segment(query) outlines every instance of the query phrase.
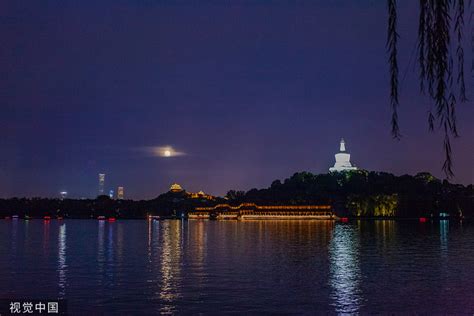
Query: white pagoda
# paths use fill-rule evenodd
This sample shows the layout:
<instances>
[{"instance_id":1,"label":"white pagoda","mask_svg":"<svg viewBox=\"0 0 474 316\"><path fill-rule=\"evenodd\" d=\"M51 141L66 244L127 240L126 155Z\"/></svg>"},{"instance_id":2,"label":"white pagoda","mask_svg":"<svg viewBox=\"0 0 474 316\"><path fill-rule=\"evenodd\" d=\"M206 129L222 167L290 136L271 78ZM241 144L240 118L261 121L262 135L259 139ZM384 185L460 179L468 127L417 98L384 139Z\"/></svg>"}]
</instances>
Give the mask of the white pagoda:
<instances>
[{"instance_id":1,"label":"white pagoda","mask_svg":"<svg viewBox=\"0 0 474 316\"><path fill-rule=\"evenodd\" d=\"M336 171L336 172L353 170L357 170L357 168L351 164L350 159L350 154L346 152L344 139L341 139L340 145L340 149L339 153L335 154L335 163L333 167L329 168L329 171L332 172Z\"/></svg>"}]
</instances>

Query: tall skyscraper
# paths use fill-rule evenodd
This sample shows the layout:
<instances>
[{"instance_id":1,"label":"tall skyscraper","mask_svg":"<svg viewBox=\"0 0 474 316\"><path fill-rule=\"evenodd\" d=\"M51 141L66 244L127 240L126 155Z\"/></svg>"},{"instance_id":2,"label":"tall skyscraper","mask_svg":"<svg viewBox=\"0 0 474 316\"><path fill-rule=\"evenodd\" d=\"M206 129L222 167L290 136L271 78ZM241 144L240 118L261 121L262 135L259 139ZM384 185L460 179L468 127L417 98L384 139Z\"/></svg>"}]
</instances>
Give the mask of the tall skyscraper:
<instances>
[{"instance_id":1,"label":"tall skyscraper","mask_svg":"<svg viewBox=\"0 0 474 316\"><path fill-rule=\"evenodd\" d=\"M103 195L104 194L105 178L105 174L103 173L99 173L99 195Z\"/></svg>"},{"instance_id":2,"label":"tall skyscraper","mask_svg":"<svg viewBox=\"0 0 474 316\"><path fill-rule=\"evenodd\" d=\"M117 199L121 200L124 199L124 187L118 187L117 192Z\"/></svg>"}]
</instances>

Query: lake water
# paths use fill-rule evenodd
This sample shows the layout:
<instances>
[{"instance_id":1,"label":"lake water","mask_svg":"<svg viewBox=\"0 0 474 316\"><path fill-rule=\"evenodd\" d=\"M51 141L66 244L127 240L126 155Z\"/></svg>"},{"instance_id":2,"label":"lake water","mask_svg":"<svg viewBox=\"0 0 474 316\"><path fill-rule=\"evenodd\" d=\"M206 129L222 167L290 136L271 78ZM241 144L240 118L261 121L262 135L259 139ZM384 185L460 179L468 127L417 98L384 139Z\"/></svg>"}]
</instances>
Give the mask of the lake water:
<instances>
[{"instance_id":1,"label":"lake water","mask_svg":"<svg viewBox=\"0 0 474 316\"><path fill-rule=\"evenodd\" d=\"M327 221L163 221L125 220L112 223L93 220L42 221L0 220L0 298L66 298L69 314L84 315L94 313L118 314L195 313L235 312L240 313L281 313L312 314L316 312L331 313L409 312L426 313L474 313L474 225L456 222L419 223L415 221L356 221L346 224Z\"/></svg>"}]
</instances>

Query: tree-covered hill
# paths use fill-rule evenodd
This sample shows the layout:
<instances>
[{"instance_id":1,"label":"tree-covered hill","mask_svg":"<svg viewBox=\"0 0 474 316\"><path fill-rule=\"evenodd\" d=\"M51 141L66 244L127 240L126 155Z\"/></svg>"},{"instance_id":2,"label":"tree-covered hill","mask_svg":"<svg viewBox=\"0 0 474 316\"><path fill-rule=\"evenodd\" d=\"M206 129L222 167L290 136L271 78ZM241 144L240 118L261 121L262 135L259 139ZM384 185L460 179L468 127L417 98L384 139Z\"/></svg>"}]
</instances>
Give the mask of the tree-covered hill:
<instances>
[{"instance_id":1,"label":"tree-covered hill","mask_svg":"<svg viewBox=\"0 0 474 316\"><path fill-rule=\"evenodd\" d=\"M356 171L336 172L324 174L314 174L307 172L296 173L282 182L278 180L273 181L270 187L263 189L252 189L247 192L231 190L225 195L232 203L253 202L261 204L302 204L327 203L333 205L337 211L356 216L398 216L403 217L436 216L440 213L448 213L452 216L474 216L474 189L472 184L467 186L452 184L445 180L441 181L425 171L414 176L407 175L399 176L383 172L371 172L364 170Z\"/></svg>"}]
</instances>

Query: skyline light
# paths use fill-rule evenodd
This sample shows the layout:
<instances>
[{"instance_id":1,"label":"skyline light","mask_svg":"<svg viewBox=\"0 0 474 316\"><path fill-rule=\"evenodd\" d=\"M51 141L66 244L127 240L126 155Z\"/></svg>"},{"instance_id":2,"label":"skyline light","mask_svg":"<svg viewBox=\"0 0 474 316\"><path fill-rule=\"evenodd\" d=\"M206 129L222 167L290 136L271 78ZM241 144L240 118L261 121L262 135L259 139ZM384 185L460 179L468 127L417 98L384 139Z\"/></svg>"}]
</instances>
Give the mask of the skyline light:
<instances>
[{"instance_id":1,"label":"skyline light","mask_svg":"<svg viewBox=\"0 0 474 316\"><path fill-rule=\"evenodd\" d=\"M122 200L124 199L124 187L120 186L119 186L117 190L117 199Z\"/></svg>"},{"instance_id":2,"label":"skyline light","mask_svg":"<svg viewBox=\"0 0 474 316\"><path fill-rule=\"evenodd\" d=\"M105 176L107 176L103 173L99 173L99 195L103 195L105 191L104 192L105 188Z\"/></svg>"}]
</instances>

